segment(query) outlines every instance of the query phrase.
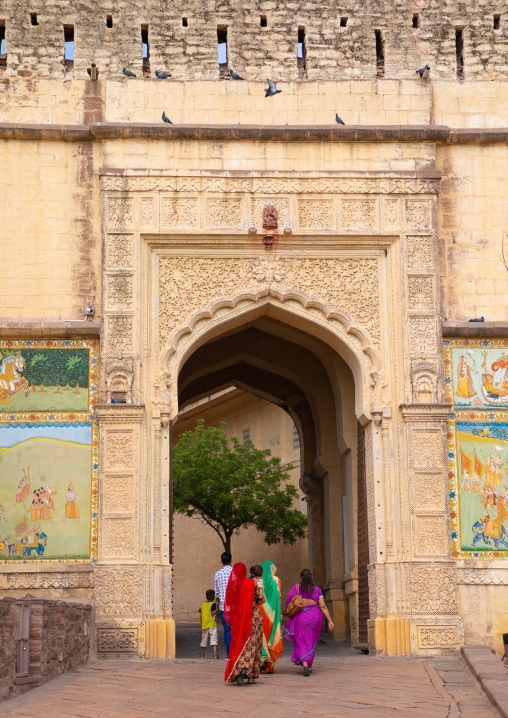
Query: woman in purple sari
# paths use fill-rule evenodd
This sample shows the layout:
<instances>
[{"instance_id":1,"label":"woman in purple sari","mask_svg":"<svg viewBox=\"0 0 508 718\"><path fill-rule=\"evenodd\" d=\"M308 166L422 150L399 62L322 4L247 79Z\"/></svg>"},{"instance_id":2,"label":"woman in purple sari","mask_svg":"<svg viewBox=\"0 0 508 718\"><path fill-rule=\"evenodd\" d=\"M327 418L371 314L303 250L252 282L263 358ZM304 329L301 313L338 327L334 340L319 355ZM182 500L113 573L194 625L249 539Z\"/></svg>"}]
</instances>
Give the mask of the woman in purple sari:
<instances>
[{"instance_id":1,"label":"woman in purple sari","mask_svg":"<svg viewBox=\"0 0 508 718\"><path fill-rule=\"evenodd\" d=\"M298 592L302 596L304 607L287 622L285 639L293 642L292 662L303 667L303 676L309 676L311 671L317 645L322 630L323 616L327 619L329 631L333 631L334 625L325 603L321 589L315 585L311 571L305 568L300 574L301 580L299 584L295 584L291 590L286 601L286 606Z\"/></svg>"}]
</instances>

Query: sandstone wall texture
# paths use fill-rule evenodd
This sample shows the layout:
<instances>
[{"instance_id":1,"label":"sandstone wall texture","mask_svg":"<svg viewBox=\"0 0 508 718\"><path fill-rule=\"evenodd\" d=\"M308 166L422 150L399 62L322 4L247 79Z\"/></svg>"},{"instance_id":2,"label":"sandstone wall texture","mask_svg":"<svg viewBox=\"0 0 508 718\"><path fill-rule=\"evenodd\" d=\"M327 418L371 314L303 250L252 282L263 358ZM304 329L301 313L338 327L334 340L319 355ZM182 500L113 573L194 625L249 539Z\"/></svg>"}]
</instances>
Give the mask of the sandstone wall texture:
<instances>
[{"instance_id":1,"label":"sandstone wall texture","mask_svg":"<svg viewBox=\"0 0 508 718\"><path fill-rule=\"evenodd\" d=\"M506 59L508 15L492 0L482 3L458 3L453 0L417 0L411 4L404 0L331 2L325 5L317 0L297 0L289 5L281 0L216 1L162 2L113 3L109 0L71 4L46 0L1 0L0 18L5 28L5 75L61 77L68 71L85 78L87 69L94 60L103 77L118 75L125 65L139 76L143 74L143 40L148 40L149 56L145 62L145 73L158 69L170 72L175 79L217 79L220 71L217 52L218 29L227 29L228 65L251 80L270 76L277 80L291 80L305 75L310 79L373 78L382 71L388 77L414 77L415 69L428 62L437 77L495 78L508 75L508 64ZM64 41L73 34L75 46L74 64L64 62ZM302 63L297 61L298 40L304 43Z\"/></svg>"},{"instance_id":2,"label":"sandstone wall texture","mask_svg":"<svg viewBox=\"0 0 508 718\"><path fill-rule=\"evenodd\" d=\"M87 661L91 650L92 620L92 605L69 601L36 599L30 600L29 665L28 676L20 679L16 679L16 618L17 612L16 599L4 597L0 599L0 700L9 698L65 672L76 668Z\"/></svg>"}]
</instances>

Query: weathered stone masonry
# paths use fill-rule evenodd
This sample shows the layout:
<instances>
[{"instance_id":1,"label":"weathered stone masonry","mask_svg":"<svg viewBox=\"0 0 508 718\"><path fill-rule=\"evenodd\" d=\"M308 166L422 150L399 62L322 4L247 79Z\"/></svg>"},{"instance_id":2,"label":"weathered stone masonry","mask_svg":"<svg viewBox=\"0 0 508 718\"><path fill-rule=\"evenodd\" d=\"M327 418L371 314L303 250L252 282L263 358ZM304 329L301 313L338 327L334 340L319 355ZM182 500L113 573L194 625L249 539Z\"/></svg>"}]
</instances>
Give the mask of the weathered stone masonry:
<instances>
[{"instance_id":1,"label":"weathered stone masonry","mask_svg":"<svg viewBox=\"0 0 508 718\"><path fill-rule=\"evenodd\" d=\"M323 4L317 0L298 0L289 6L283 1L250 0L246 3L200 1L165 3L149 0L141 6L122 4L119 8L109 0L69 5L38 0L3 0L0 4L0 25L5 25L6 69L0 69L0 76L63 77L69 66L64 66L64 28L73 29L75 45L74 76L84 78L91 62L96 62L102 78L119 75L124 65L141 77L143 73L142 26L148 34L150 70L162 69L172 74L173 79L218 79L217 30L227 28L229 66L250 80L264 79L267 75L276 80L294 80L300 76L297 60L298 38L303 39L307 79L330 80L353 78L373 79L379 71L379 55L376 51L376 29L384 60L384 77L415 78L415 69L427 63L431 65L433 78L495 79L507 76L508 14L502 13L498 2L458 4L449 0L434 2L427 0L377 2L373 0ZM463 56L463 70L458 61L458 53Z\"/></svg>"}]
</instances>

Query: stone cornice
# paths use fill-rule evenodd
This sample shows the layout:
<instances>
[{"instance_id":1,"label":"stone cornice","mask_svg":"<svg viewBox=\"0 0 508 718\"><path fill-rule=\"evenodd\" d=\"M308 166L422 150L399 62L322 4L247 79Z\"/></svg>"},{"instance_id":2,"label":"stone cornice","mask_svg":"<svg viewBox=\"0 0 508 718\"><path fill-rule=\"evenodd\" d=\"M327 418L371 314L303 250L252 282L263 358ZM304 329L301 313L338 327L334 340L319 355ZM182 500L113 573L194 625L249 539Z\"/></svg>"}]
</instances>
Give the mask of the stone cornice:
<instances>
[{"instance_id":1,"label":"stone cornice","mask_svg":"<svg viewBox=\"0 0 508 718\"><path fill-rule=\"evenodd\" d=\"M19 123L0 123L0 139L81 142L115 139L141 139L239 141L243 140L264 141L335 142L424 142L444 144L487 144L508 142L508 128L475 129L453 128L443 125L358 125L354 126L316 125L199 125L192 124L180 125L166 125L156 123L103 122L86 125L29 124Z\"/></svg>"},{"instance_id":2,"label":"stone cornice","mask_svg":"<svg viewBox=\"0 0 508 718\"><path fill-rule=\"evenodd\" d=\"M104 421L117 423L140 422L143 418L145 414L145 404L96 404L94 407L94 413L99 422Z\"/></svg>"},{"instance_id":3,"label":"stone cornice","mask_svg":"<svg viewBox=\"0 0 508 718\"><path fill-rule=\"evenodd\" d=\"M0 318L0 338L7 338L14 337L23 339L26 338L62 338L85 337L92 337L100 335L100 321L64 320L31 320L21 319L17 320Z\"/></svg>"},{"instance_id":4,"label":"stone cornice","mask_svg":"<svg viewBox=\"0 0 508 718\"><path fill-rule=\"evenodd\" d=\"M508 322L477 322L455 321L446 321L442 323L442 332L443 338L487 338L504 337L508 335Z\"/></svg>"},{"instance_id":5,"label":"stone cornice","mask_svg":"<svg viewBox=\"0 0 508 718\"><path fill-rule=\"evenodd\" d=\"M440 420L447 420L452 408L450 404L435 403L423 404L406 404L408 403L399 405L399 408L403 417L407 421L421 421L426 422Z\"/></svg>"}]
</instances>

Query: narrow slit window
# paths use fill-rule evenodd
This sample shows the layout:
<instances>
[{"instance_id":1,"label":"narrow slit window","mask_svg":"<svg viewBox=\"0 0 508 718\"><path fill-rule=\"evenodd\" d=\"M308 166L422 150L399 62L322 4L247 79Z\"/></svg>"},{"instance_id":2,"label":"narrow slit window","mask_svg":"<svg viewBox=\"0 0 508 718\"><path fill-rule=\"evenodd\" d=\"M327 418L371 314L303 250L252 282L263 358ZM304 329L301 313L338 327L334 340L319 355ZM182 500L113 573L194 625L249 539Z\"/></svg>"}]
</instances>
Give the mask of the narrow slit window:
<instances>
[{"instance_id":1,"label":"narrow slit window","mask_svg":"<svg viewBox=\"0 0 508 718\"><path fill-rule=\"evenodd\" d=\"M412 19L412 27L416 29L420 28L419 27L419 15L418 13L414 13Z\"/></svg>"},{"instance_id":2,"label":"narrow slit window","mask_svg":"<svg viewBox=\"0 0 508 718\"><path fill-rule=\"evenodd\" d=\"M376 77L380 78L384 77L385 69L385 61L384 44L384 40L382 34L382 30L375 30L376 50Z\"/></svg>"},{"instance_id":3,"label":"narrow slit window","mask_svg":"<svg viewBox=\"0 0 508 718\"><path fill-rule=\"evenodd\" d=\"M228 41L227 34L228 30L227 26L217 26L217 44L218 60L220 75L220 77L228 77L228 49L227 45Z\"/></svg>"},{"instance_id":4,"label":"narrow slit window","mask_svg":"<svg viewBox=\"0 0 508 718\"><path fill-rule=\"evenodd\" d=\"M457 74L457 79L464 79L464 42L463 29L456 29L455 38L456 52Z\"/></svg>"},{"instance_id":5,"label":"narrow slit window","mask_svg":"<svg viewBox=\"0 0 508 718\"><path fill-rule=\"evenodd\" d=\"M242 443L244 443L249 440L250 440L250 428L247 428L242 430Z\"/></svg>"},{"instance_id":6,"label":"narrow slit window","mask_svg":"<svg viewBox=\"0 0 508 718\"><path fill-rule=\"evenodd\" d=\"M300 78L306 77L306 72L307 68L306 59L307 54L306 47L306 36L305 27L298 27L297 52L297 59L298 73Z\"/></svg>"},{"instance_id":7,"label":"narrow slit window","mask_svg":"<svg viewBox=\"0 0 508 718\"><path fill-rule=\"evenodd\" d=\"M186 17L182 17L182 27L188 27L188 18Z\"/></svg>"},{"instance_id":8,"label":"narrow slit window","mask_svg":"<svg viewBox=\"0 0 508 718\"><path fill-rule=\"evenodd\" d=\"M493 26L495 30L496 30L500 29L501 15L499 14L495 14L493 20Z\"/></svg>"},{"instance_id":9,"label":"narrow slit window","mask_svg":"<svg viewBox=\"0 0 508 718\"><path fill-rule=\"evenodd\" d=\"M267 16L265 15L261 15L260 18L260 26L263 27L267 27Z\"/></svg>"},{"instance_id":10,"label":"narrow slit window","mask_svg":"<svg viewBox=\"0 0 508 718\"><path fill-rule=\"evenodd\" d=\"M340 26L342 27L347 27L348 17L341 17L340 20Z\"/></svg>"},{"instance_id":11,"label":"narrow slit window","mask_svg":"<svg viewBox=\"0 0 508 718\"><path fill-rule=\"evenodd\" d=\"M75 48L74 45L74 25L64 25L64 64L67 71L73 69L74 65Z\"/></svg>"},{"instance_id":12,"label":"narrow slit window","mask_svg":"<svg viewBox=\"0 0 508 718\"><path fill-rule=\"evenodd\" d=\"M34 26L38 26L39 24L37 16L37 13L30 13L30 17L31 25Z\"/></svg>"},{"instance_id":13,"label":"narrow slit window","mask_svg":"<svg viewBox=\"0 0 508 718\"><path fill-rule=\"evenodd\" d=\"M106 24L107 28L111 29L113 26L113 19L112 15L107 15L106 22Z\"/></svg>"},{"instance_id":14,"label":"narrow slit window","mask_svg":"<svg viewBox=\"0 0 508 718\"><path fill-rule=\"evenodd\" d=\"M142 25L141 28L142 50L143 60L143 77L150 77L150 60L149 33L149 29L148 25Z\"/></svg>"}]
</instances>

